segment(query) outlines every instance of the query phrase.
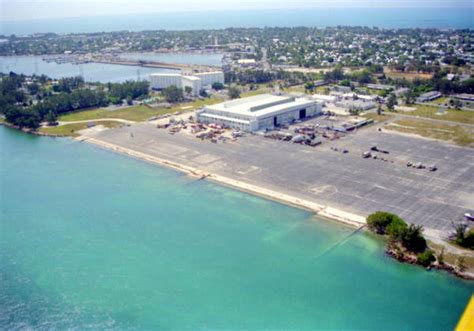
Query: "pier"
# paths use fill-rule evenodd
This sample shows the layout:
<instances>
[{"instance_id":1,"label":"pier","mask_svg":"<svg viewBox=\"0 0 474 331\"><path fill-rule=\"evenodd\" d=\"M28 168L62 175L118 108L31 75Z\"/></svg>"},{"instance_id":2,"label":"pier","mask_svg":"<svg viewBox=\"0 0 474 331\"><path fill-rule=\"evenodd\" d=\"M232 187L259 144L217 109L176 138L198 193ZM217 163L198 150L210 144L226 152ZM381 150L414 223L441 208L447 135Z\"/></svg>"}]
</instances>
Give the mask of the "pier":
<instances>
[{"instance_id":1,"label":"pier","mask_svg":"<svg viewBox=\"0 0 474 331\"><path fill-rule=\"evenodd\" d=\"M221 70L221 68L217 66L205 65L183 64L169 63L150 61L133 60L111 59L94 59L89 62L118 65L137 66L151 68L163 69L176 70L180 70L194 72L203 72L208 71Z\"/></svg>"},{"instance_id":2,"label":"pier","mask_svg":"<svg viewBox=\"0 0 474 331\"><path fill-rule=\"evenodd\" d=\"M78 65L86 63L97 63L117 65L128 66L134 66L152 68L160 69L177 70L188 72L201 72L222 70L221 66L209 65L186 64L161 62L157 61L123 59L115 55L99 55L95 54L93 55L62 55L48 56L43 58L43 61L48 62L54 62L58 64L70 63Z\"/></svg>"}]
</instances>

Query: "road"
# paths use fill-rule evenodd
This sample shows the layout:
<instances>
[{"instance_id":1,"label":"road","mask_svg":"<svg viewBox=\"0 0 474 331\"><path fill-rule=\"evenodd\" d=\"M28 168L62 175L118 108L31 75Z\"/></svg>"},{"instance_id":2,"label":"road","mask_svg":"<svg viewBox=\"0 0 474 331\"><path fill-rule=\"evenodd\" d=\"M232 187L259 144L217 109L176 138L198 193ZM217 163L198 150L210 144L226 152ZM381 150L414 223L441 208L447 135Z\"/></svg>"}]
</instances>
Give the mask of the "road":
<instances>
[{"instance_id":1,"label":"road","mask_svg":"<svg viewBox=\"0 0 474 331\"><path fill-rule=\"evenodd\" d=\"M58 121L56 126L60 126L72 124L88 123L101 122L111 121L118 122L125 124L133 124L137 122L126 120L118 118L101 118L99 119L84 120L74 121ZM50 127L47 122L43 122L42 124L41 122L41 127Z\"/></svg>"}]
</instances>

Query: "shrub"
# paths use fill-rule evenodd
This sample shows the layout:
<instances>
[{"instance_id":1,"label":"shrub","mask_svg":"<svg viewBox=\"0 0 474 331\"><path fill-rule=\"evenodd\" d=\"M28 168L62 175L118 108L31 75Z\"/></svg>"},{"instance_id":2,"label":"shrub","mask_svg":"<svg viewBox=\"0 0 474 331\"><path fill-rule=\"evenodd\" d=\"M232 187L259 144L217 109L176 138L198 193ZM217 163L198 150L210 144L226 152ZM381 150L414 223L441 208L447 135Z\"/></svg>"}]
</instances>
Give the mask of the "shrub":
<instances>
[{"instance_id":1,"label":"shrub","mask_svg":"<svg viewBox=\"0 0 474 331\"><path fill-rule=\"evenodd\" d=\"M417 255L417 262L422 265L426 267L428 266L436 260L436 259L432 250L427 250Z\"/></svg>"},{"instance_id":2,"label":"shrub","mask_svg":"<svg viewBox=\"0 0 474 331\"><path fill-rule=\"evenodd\" d=\"M173 103L174 102L179 102L183 100L184 96L183 89L178 87L174 85L171 85L162 90L162 94L167 102Z\"/></svg>"},{"instance_id":3,"label":"shrub","mask_svg":"<svg viewBox=\"0 0 474 331\"><path fill-rule=\"evenodd\" d=\"M465 235L464 239L461 244L461 246L466 247L464 248L474 249L474 229L472 229Z\"/></svg>"},{"instance_id":4,"label":"shrub","mask_svg":"<svg viewBox=\"0 0 474 331\"><path fill-rule=\"evenodd\" d=\"M208 94L206 90L202 88L201 90L200 88L199 95L202 97L208 97Z\"/></svg>"},{"instance_id":5,"label":"shrub","mask_svg":"<svg viewBox=\"0 0 474 331\"><path fill-rule=\"evenodd\" d=\"M216 82L212 84L212 89L216 90L220 90L224 89L224 85L223 84L219 82Z\"/></svg>"},{"instance_id":6,"label":"shrub","mask_svg":"<svg viewBox=\"0 0 474 331\"><path fill-rule=\"evenodd\" d=\"M457 269L461 272L464 272L466 269L467 268L465 258L463 256L459 256L456 261L456 265Z\"/></svg>"},{"instance_id":7,"label":"shrub","mask_svg":"<svg viewBox=\"0 0 474 331\"><path fill-rule=\"evenodd\" d=\"M367 222L369 229L370 229L375 232L381 234L385 234L388 226L390 225L395 217L397 218L399 217L395 215L390 213L381 211L377 211L367 217Z\"/></svg>"},{"instance_id":8,"label":"shrub","mask_svg":"<svg viewBox=\"0 0 474 331\"><path fill-rule=\"evenodd\" d=\"M472 229L468 231L468 225L464 223L459 223L454 226L454 232L452 235L453 241L460 246L465 248L474 249L474 229Z\"/></svg>"},{"instance_id":9,"label":"shrub","mask_svg":"<svg viewBox=\"0 0 474 331\"><path fill-rule=\"evenodd\" d=\"M408 250L415 253L422 252L426 249L427 245L426 241L422 234L424 227L411 224L408 227L406 222L397 215L381 211L377 211L367 217L367 222L369 229L380 234L389 234L390 239L399 243Z\"/></svg>"},{"instance_id":10,"label":"shrub","mask_svg":"<svg viewBox=\"0 0 474 331\"><path fill-rule=\"evenodd\" d=\"M440 254L437 254L436 258L439 264L442 265L444 264L444 250L445 252L444 246L439 253Z\"/></svg>"},{"instance_id":11,"label":"shrub","mask_svg":"<svg viewBox=\"0 0 474 331\"><path fill-rule=\"evenodd\" d=\"M422 236L423 228L422 226L418 226L416 225L410 224L410 226L405 229L401 235L401 241L403 246L407 249L413 252L423 252L427 246L425 238Z\"/></svg>"},{"instance_id":12,"label":"shrub","mask_svg":"<svg viewBox=\"0 0 474 331\"><path fill-rule=\"evenodd\" d=\"M406 222L398 216L394 215L390 224L387 226L386 231L392 240L395 240L400 241L408 226Z\"/></svg>"},{"instance_id":13,"label":"shrub","mask_svg":"<svg viewBox=\"0 0 474 331\"><path fill-rule=\"evenodd\" d=\"M349 87L351 84L350 80L346 79L342 80L339 84L339 85Z\"/></svg>"},{"instance_id":14,"label":"shrub","mask_svg":"<svg viewBox=\"0 0 474 331\"><path fill-rule=\"evenodd\" d=\"M240 89L234 86L233 86L228 89L228 95L231 99L235 99L239 98L241 93Z\"/></svg>"},{"instance_id":15,"label":"shrub","mask_svg":"<svg viewBox=\"0 0 474 331\"><path fill-rule=\"evenodd\" d=\"M459 223L454 226L454 232L453 237L454 235L454 240L457 244L461 245L465 238L468 226L464 223Z\"/></svg>"}]
</instances>

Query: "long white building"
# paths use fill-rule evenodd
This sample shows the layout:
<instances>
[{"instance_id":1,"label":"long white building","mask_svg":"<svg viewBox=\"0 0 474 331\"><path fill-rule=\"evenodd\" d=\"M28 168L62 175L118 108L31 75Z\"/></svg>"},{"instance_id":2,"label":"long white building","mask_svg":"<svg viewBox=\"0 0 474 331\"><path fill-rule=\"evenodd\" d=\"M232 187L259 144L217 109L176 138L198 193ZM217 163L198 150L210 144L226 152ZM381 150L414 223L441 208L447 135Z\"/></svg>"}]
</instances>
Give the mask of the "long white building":
<instances>
[{"instance_id":1,"label":"long white building","mask_svg":"<svg viewBox=\"0 0 474 331\"><path fill-rule=\"evenodd\" d=\"M180 87L184 89L187 87L191 87L192 89L192 94L196 96L198 96L200 91L202 87L201 79L197 77L193 76L181 76L181 85Z\"/></svg>"},{"instance_id":2,"label":"long white building","mask_svg":"<svg viewBox=\"0 0 474 331\"><path fill-rule=\"evenodd\" d=\"M151 87L154 89L160 90L170 86L174 85L181 88L182 86L182 75L180 74L168 73L154 73L150 75Z\"/></svg>"},{"instance_id":3,"label":"long white building","mask_svg":"<svg viewBox=\"0 0 474 331\"><path fill-rule=\"evenodd\" d=\"M186 75L175 73L154 73L150 75L151 89L161 90L170 86L173 85L183 89L188 86L192 88L192 95L198 96L200 91L202 87L209 86L217 82L224 84L224 73L219 71L209 72L198 73L194 75Z\"/></svg>"},{"instance_id":4,"label":"long white building","mask_svg":"<svg viewBox=\"0 0 474 331\"><path fill-rule=\"evenodd\" d=\"M297 98L289 96L278 96L266 94L244 98L208 106L197 112L197 120L203 123L214 123L250 132L273 128L282 125L289 124L296 120L314 116L322 112L322 106L321 102L304 98Z\"/></svg>"},{"instance_id":5,"label":"long white building","mask_svg":"<svg viewBox=\"0 0 474 331\"><path fill-rule=\"evenodd\" d=\"M220 83L224 84L224 73L221 71L215 71L213 72L207 72L197 73L193 76L195 76L201 79L201 83L203 87L206 86L210 86L215 83Z\"/></svg>"}]
</instances>

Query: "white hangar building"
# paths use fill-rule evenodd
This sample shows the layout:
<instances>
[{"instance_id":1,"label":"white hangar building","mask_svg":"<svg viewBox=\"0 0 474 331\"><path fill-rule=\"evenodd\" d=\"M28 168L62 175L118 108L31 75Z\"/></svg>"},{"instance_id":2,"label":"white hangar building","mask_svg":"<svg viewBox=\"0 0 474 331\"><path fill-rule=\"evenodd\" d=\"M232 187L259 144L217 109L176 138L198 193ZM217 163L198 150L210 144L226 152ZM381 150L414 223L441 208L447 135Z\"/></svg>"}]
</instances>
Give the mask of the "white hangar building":
<instances>
[{"instance_id":1,"label":"white hangar building","mask_svg":"<svg viewBox=\"0 0 474 331\"><path fill-rule=\"evenodd\" d=\"M213 72L207 72L197 73L194 75L185 75L178 73L154 73L150 75L151 88L157 90L161 90L170 86L173 85L183 89L187 86L192 87L192 95L198 96L200 91L202 87L209 86L217 82L224 84L224 73L219 71Z\"/></svg>"},{"instance_id":2,"label":"white hangar building","mask_svg":"<svg viewBox=\"0 0 474 331\"><path fill-rule=\"evenodd\" d=\"M215 71L211 72L207 72L197 73L193 75L201 79L201 83L203 87L206 86L210 86L215 83L220 83L224 84L224 73L221 71Z\"/></svg>"},{"instance_id":3,"label":"white hangar building","mask_svg":"<svg viewBox=\"0 0 474 331\"><path fill-rule=\"evenodd\" d=\"M255 96L230 101L218 104L208 106L197 112L197 120L203 123L214 123L249 132L273 128L282 125L289 124L295 120L311 117L321 113L322 109L322 103L318 101L288 96L277 96L269 94L263 94Z\"/></svg>"}]
</instances>

